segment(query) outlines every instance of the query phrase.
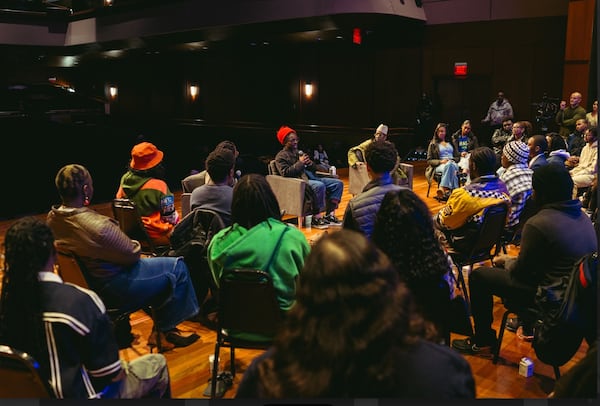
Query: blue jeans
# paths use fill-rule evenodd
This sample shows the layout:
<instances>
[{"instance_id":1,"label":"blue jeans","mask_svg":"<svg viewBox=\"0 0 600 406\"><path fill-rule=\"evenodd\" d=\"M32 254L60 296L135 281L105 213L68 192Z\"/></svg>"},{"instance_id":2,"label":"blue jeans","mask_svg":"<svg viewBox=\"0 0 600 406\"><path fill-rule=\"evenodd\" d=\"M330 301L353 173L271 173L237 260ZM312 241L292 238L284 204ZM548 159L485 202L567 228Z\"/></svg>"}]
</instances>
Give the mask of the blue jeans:
<instances>
[{"instance_id":1,"label":"blue jeans","mask_svg":"<svg viewBox=\"0 0 600 406\"><path fill-rule=\"evenodd\" d=\"M343 182L337 178L319 177L315 176L313 172L307 171L305 172L309 179L308 183L315 193L319 203L319 212L325 211L328 213L335 210L338 206L342 196L343 190Z\"/></svg>"},{"instance_id":2,"label":"blue jeans","mask_svg":"<svg viewBox=\"0 0 600 406\"><path fill-rule=\"evenodd\" d=\"M119 274L106 283L99 295L107 299L107 306L114 305L124 312L139 310L151 305L156 315L156 328L160 331L169 331L185 320L197 314L199 310L197 299L187 267L182 257L152 257L148 258L142 258L130 269Z\"/></svg>"},{"instance_id":3,"label":"blue jeans","mask_svg":"<svg viewBox=\"0 0 600 406\"><path fill-rule=\"evenodd\" d=\"M457 173L459 169L457 163L451 160L446 163L438 165L435 169L435 172L442 175L439 186L452 190L458 188L458 178Z\"/></svg>"}]
</instances>

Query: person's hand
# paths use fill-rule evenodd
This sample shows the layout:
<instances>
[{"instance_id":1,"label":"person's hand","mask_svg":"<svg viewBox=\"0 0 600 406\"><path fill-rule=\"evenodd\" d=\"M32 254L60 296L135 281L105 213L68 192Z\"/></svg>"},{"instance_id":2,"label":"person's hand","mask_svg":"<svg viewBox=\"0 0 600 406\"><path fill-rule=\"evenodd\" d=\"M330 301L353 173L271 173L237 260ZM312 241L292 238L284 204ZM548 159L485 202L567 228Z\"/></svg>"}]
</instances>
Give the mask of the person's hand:
<instances>
[{"instance_id":1,"label":"person's hand","mask_svg":"<svg viewBox=\"0 0 600 406\"><path fill-rule=\"evenodd\" d=\"M445 164L450 160L446 159L442 159L440 162L442 163L440 164Z\"/></svg>"},{"instance_id":2,"label":"person's hand","mask_svg":"<svg viewBox=\"0 0 600 406\"><path fill-rule=\"evenodd\" d=\"M305 166L309 166L313 163L312 162L310 158L311 157L306 154L302 154L304 155L300 156L300 160L302 161Z\"/></svg>"}]
</instances>

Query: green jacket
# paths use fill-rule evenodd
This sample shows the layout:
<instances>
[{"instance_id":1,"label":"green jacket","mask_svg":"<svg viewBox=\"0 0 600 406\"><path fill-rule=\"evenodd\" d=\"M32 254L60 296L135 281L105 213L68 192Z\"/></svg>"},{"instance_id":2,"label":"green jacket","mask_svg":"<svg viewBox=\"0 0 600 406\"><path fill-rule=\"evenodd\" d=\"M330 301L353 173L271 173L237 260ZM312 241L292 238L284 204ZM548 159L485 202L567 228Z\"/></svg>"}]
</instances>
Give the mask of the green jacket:
<instances>
[{"instance_id":1,"label":"green jacket","mask_svg":"<svg viewBox=\"0 0 600 406\"><path fill-rule=\"evenodd\" d=\"M268 273L272 279L281 311L288 311L295 301L296 284L305 259L310 251L310 247L303 233L296 228L273 218L269 218L249 230L236 223L219 231L211 240L208 250L208 263L217 286L224 269L245 268L259 269Z\"/></svg>"}]
</instances>

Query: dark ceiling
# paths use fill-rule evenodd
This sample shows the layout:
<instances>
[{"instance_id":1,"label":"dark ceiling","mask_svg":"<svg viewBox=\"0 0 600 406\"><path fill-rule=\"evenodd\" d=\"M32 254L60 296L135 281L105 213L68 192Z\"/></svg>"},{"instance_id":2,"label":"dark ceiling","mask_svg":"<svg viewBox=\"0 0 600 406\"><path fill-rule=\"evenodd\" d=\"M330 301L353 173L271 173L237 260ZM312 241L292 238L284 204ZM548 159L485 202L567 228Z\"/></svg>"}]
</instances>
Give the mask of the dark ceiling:
<instances>
[{"instance_id":1,"label":"dark ceiling","mask_svg":"<svg viewBox=\"0 0 600 406\"><path fill-rule=\"evenodd\" d=\"M205 27L160 33L155 35L141 35L116 40L69 46L1 46L6 57L15 53L21 57L42 60L49 64L60 66L65 56L74 56L75 65L100 59L117 58L147 54L217 51L245 48L249 49L300 46L304 44L322 43L334 46L392 47L415 46L421 42L425 26L424 21L388 14L349 13L333 15L232 25ZM158 11L167 4L175 7L184 0L161 1L155 0L117 0L111 7L104 6L104 0L62 0L52 1L0 0L0 22L19 20L26 23L55 24L66 26L68 22L95 17L99 21L125 19L128 14L152 13L154 7ZM360 29L360 45L353 42L354 28Z\"/></svg>"}]
</instances>

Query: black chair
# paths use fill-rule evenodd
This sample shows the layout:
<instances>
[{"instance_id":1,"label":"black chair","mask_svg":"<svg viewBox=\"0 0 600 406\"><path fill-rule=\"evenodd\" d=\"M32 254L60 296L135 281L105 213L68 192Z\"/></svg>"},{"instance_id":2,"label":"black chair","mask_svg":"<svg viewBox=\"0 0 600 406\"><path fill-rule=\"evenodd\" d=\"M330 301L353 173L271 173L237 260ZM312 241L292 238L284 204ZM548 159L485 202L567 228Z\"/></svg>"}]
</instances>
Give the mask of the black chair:
<instances>
[{"instance_id":1,"label":"black chair","mask_svg":"<svg viewBox=\"0 0 600 406\"><path fill-rule=\"evenodd\" d=\"M140 215L135 204L132 200L125 198L115 198L112 202L113 217L117 220L122 231L132 239L139 241L142 247L142 253L149 256L160 256L169 250L169 246L157 246L148 234L145 228Z\"/></svg>"},{"instance_id":2,"label":"black chair","mask_svg":"<svg viewBox=\"0 0 600 406\"><path fill-rule=\"evenodd\" d=\"M0 345L0 398L55 398L53 391L49 383L40 376L39 365L32 356L26 353L18 350L13 347L5 345Z\"/></svg>"},{"instance_id":3,"label":"black chair","mask_svg":"<svg viewBox=\"0 0 600 406\"><path fill-rule=\"evenodd\" d=\"M429 197L430 191L431 186L434 180L438 185L439 185L442 176L440 173L436 173L435 170L431 179L427 179L428 181L428 186L427 190L426 197Z\"/></svg>"},{"instance_id":4,"label":"black chair","mask_svg":"<svg viewBox=\"0 0 600 406\"><path fill-rule=\"evenodd\" d=\"M459 284L470 310L470 301L462 269L465 265L469 267L469 275L472 269L473 264L493 259L497 251L496 247L499 243L507 220L508 207L508 203L500 203L487 207L482 214L483 219L478 231L473 240L474 242L472 246L465 250L457 251L451 247L448 252L457 268L458 279Z\"/></svg>"},{"instance_id":5,"label":"black chair","mask_svg":"<svg viewBox=\"0 0 600 406\"><path fill-rule=\"evenodd\" d=\"M256 349L266 349L271 345L272 339L281 325L282 315L277 300L271 277L266 272L252 269L225 270L219 282L218 321L217 339L215 344L214 359L214 365L212 369L211 398L215 398L219 366L219 354L222 347L230 347L230 367L232 378L235 378L235 348ZM256 334L271 338L260 341L253 341L237 338L228 333L233 331Z\"/></svg>"},{"instance_id":6,"label":"black chair","mask_svg":"<svg viewBox=\"0 0 600 406\"><path fill-rule=\"evenodd\" d=\"M508 318L512 314L516 316L521 309L514 309L510 302L505 299L502 300L505 310L501 322L497 340L497 344L493 356L492 364L497 364L504 335ZM554 371L555 377L558 380L560 377L560 368L556 365L552 365Z\"/></svg>"},{"instance_id":7,"label":"black chair","mask_svg":"<svg viewBox=\"0 0 600 406\"><path fill-rule=\"evenodd\" d=\"M87 289L93 290L88 281L87 273L85 266L79 257L73 252L63 249L57 249L58 274L64 280L62 281L77 285ZM118 332L124 332L130 335L130 319L131 311L123 311L119 309L107 307L106 311L113 324L118 343L120 348L125 348L129 346L131 341L129 339L129 345L121 343L126 339L120 340ZM150 315L155 326L155 316L153 308L149 307L143 310ZM159 352L162 351L160 339L160 335L157 335L157 348Z\"/></svg>"}]
</instances>

